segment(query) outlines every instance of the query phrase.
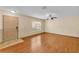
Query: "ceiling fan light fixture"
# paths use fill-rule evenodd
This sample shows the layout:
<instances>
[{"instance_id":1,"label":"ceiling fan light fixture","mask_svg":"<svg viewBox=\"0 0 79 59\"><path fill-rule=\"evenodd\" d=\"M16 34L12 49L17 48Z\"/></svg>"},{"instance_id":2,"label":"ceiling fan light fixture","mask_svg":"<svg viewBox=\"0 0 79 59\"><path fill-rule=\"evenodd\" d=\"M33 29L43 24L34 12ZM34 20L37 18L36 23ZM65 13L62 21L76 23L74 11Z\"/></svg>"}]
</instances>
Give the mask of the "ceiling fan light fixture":
<instances>
[{"instance_id":1,"label":"ceiling fan light fixture","mask_svg":"<svg viewBox=\"0 0 79 59\"><path fill-rule=\"evenodd\" d=\"M53 20L57 18L58 17L54 14L53 16L53 14L49 14L48 18L47 19Z\"/></svg>"},{"instance_id":2,"label":"ceiling fan light fixture","mask_svg":"<svg viewBox=\"0 0 79 59\"><path fill-rule=\"evenodd\" d=\"M12 13L16 13L16 11L12 11L14 10L10 11Z\"/></svg>"}]
</instances>

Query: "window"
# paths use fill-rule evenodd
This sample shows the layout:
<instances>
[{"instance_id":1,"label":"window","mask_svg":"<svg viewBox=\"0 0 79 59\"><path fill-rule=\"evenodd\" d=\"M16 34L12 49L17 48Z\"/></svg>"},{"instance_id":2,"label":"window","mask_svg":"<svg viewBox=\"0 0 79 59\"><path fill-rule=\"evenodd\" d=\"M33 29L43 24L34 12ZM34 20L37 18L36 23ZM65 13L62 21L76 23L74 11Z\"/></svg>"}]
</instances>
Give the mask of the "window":
<instances>
[{"instance_id":1,"label":"window","mask_svg":"<svg viewBox=\"0 0 79 59\"><path fill-rule=\"evenodd\" d=\"M35 21L33 21L32 24L32 29L35 30L41 30L41 22Z\"/></svg>"}]
</instances>

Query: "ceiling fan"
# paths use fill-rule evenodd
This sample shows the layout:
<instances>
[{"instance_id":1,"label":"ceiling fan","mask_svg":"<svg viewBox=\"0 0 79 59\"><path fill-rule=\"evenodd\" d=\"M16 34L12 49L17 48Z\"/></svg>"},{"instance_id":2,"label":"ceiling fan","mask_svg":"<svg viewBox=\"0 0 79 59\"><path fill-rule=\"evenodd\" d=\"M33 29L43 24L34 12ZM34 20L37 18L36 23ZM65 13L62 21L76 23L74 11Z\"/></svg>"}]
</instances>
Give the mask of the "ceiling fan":
<instances>
[{"instance_id":1,"label":"ceiling fan","mask_svg":"<svg viewBox=\"0 0 79 59\"><path fill-rule=\"evenodd\" d=\"M52 9L51 11L47 6L43 6L42 9L42 10L46 11L44 10L48 10L47 15L47 20L50 20L48 19L53 20L57 18L57 17L56 13L52 13Z\"/></svg>"},{"instance_id":2,"label":"ceiling fan","mask_svg":"<svg viewBox=\"0 0 79 59\"><path fill-rule=\"evenodd\" d=\"M53 20L57 18L56 14L55 16L51 14L50 13L47 19L48 20Z\"/></svg>"}]
</instances>

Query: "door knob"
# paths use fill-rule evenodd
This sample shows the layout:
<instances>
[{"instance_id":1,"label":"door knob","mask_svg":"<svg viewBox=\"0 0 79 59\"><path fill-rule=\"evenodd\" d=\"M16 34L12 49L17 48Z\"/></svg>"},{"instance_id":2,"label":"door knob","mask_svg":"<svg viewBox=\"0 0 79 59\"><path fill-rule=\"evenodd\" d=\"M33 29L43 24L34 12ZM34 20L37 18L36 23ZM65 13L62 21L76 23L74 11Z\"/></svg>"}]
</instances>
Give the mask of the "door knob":
<instances>
[{"instance_id":1,"label":"door knob","mask_svg":"<svg viewBox=\"0 0 79 59\"><path fill-rule=\"evenodd\" d=\"M18 26L16 26L16 29L18 29Z\"/></svg>"}]
</instances>

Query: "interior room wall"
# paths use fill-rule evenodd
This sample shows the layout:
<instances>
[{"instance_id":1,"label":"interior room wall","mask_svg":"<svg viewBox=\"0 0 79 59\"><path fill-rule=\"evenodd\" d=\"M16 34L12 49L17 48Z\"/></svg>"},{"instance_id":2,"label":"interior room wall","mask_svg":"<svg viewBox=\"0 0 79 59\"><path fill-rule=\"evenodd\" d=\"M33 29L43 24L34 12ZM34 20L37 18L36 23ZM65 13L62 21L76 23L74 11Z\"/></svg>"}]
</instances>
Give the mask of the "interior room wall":
<instances>
[{"instance_id":1,"label":"interior room wall","mask_svg":"<svg viewBox=\"0 0 79 59\"><path fill-rule=\"evenodd\" d=\"M45 32L54 33L58 34L71 36L78 37L79 37L79 16L68 16L66 17L60 17L56 19L52 20L46 20L45 23Z\"/></svg>"},{"instance_id":2,"label":"interior room wall","mask_svg":"<svg viewBox=\"0 0 79 59\"><path fill-rule=\"evenodd\" d=\"M44 25L45 21L40 19L28 16L27 17L25 16L20 16L19 19L19 38L24 37L26 37L30 35L37 34L43 32L44 32L44 28L45 26ZM33 31L32 28L32 21L36 21L41 22L42 28L41 26L41 30L37 31Z\"/></svg>"},{"instance_id":3,"label":"interior room wall","mask_svg":"<svg viewBox=\"0 0 79 59\"><path fill-rule=\"evenodd\" d=\"M44 25L45 21L40 19L29 16L22 15L18 14L13 14L9 12L0 11L0 42L2 42L2 32L3 26L2 28L3 24L3 21L2 23L3 19L2 20L4 14L5 15L14 16L18 17L19 22L18 23L19 28L18 35L19 38L27 37L27 36L40 33L44 32L45 29L44 28L45 26ZM36 21L41 22L42 25L41 30L37 31L33 31L32 28L32 21Z\"/></svg>"},{"instance_id":4,"label":"interior room wall","mask_svg":"<svg viewBox=\"0 0 79 59\"><path fill-rule=\"evenodd\" d=\"M16 16L19 18L19 23L18 21L19 25L19 32L18 30L19 34L19 38L27 37L27 36L40 33L43 32L56 33L56 34L67 35L77 37L79 37L79 26L78 28L79 22L79 16L72 16L60 17L56 18L58 19L50 20L43 20L29 16L19 15L8 13L4 12L0 12L0 43L2 40L2 15L6 15L13 16L11 15ZM32 21L36 21L41 22L42 26L40 31L33 31L32 28Z\"/></svg>"}]
</instances>

